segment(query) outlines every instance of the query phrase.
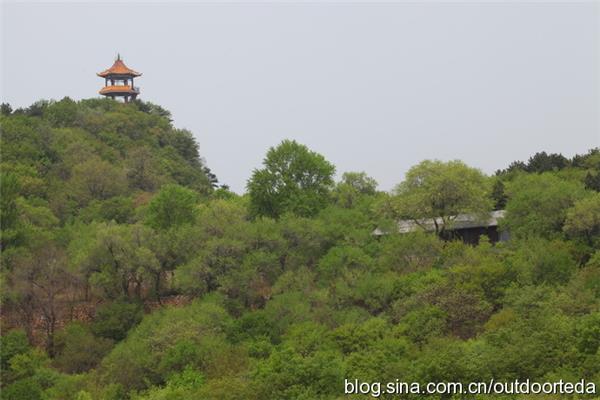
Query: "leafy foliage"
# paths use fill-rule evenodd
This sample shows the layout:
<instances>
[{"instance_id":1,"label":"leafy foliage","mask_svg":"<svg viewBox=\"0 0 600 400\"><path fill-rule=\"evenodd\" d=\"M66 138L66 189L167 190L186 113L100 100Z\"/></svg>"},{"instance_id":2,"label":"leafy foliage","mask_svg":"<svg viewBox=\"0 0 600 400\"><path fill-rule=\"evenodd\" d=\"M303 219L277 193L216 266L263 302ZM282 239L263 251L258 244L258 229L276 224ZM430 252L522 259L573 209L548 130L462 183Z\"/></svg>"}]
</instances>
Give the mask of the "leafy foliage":
<instances>
[{"instance_id":1,"label":"leafy foliage","mask_svg":"<svg viewBox=\"0 0 600 400\"><path fill-rule=\"evenodd\" d=\"M406 174L406 178L396 189L396 205L398 215L404 218L410 218L418 222L427 219L433 220L437 232L441 232L450 225L456 216L462 213L481 214L492 209L489 194L489 183L484 175L479 171L466 165L459 161L444 162L427 160L411 168ZM437 221L438 216L444 223L440 227Z\"/></svg>"},{"instance_id":2,"label":"leafy foliage","mask_svg":"<svg viewBox=\"0 0 600 400\"><path fill-rule=\"evenodd\" d=\"M250 211L253 216L265 216L277 218L287 212L293 213L300 216L312 216L325 206L328 196L328 189L333 183L334 166L327 161L321 155L311 151L306 147L294 141L286 140L276 147L269 150L264 161L264 168L255 170L248 183L248 191L250 199Z\"/></svg>"},{"instance_id":3,"label":"leafy foliage","mask_svg":"<svg viewBox=\"0 0 600 400\"><path fill-rule=\"evenodd\" d=\"M125 105L108 100L41 101L24 110L2 106L2 272L2 342L0 348L2 399L143 399L341 399L344 378L372 381L457 382L522 379L600 381L600 244L598 190L594 185L600 166L597 149L571 159L555 154L538 153L526 162L516 162L492 178L460 162L425 161L412 168L393 194L378 192L376 182L363 172L346 172L338 183L333 182L334 167L321 156L296 142L286 141L268 151L263 168L255 171L242 197L223 187L214 191L215 178L199 157L197 144L189 131L172 128L169 112L159 106L138 101ZM476 247L443 235L459 213L485 213L494 208L507 210L502 224L512 236L508 242L491 243L483 238ZM425 232L395 233L397 217L416 219L444 218L439 235ZM375 227L387 234L374 237Z\"/></svg>"},{"instance_id":4,"label":"leafy foliage","mask_svg":"<svg viewBox=\"0 0 600 400\"><path fill-rule=\"evenodd\" d=\"M566 217L566 212L578 200L585 196L585 190L581 182L574 180L568 180L552 174L545 173L538 175L520 175L511 182L508 190L509 200L506 207L507 213L505 225L514 236L523 237L531 235L554 237L560 234Z\"/></svg>"},{"instance_id":5,"label":"leafy foliage","mask_svg":"<svg viewBox=\"0 0 600 400\"><path fill-rule=\"evenodd\" d=\"M128 302L122 300L121 299L98 308L95 319L92 325L92 330L96 336L113 340L119 341L125 338L127 333L130 329L141 321L143 314L142 308L137 304Z\"/></svg>"}]
</instances>

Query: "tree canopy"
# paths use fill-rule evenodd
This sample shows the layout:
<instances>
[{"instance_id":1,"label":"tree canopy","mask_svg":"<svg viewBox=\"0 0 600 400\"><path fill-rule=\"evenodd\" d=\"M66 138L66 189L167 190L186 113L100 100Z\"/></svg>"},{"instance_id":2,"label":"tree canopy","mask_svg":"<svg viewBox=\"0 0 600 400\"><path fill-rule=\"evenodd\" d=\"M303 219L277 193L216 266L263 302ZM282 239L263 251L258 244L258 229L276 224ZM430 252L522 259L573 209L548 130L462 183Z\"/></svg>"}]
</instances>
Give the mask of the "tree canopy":
<instances>
[{"instance_id":1,"label":"tree canopy","mask_svg":"<svg viewBox=\"0 0 600 400\"><path fill-rule=\"evenodd\" d=\"M406 174L405 180L397 186L395 192L396 196L395 201L396 211L400 217L412 219L420 225L425 218L433 221L437 232L441 232L452 224L453 220L460 214L468 213L473 214L482 214L492 209L492 205L490 197L490 182L480 170L469 167L460 161L443 162L436 160L426 160L411 168ZM438 217L442 219L442 225L436 221Z\"/></svg>"},{"instance_id":2,"label":"tree canopy","mask_svg":"<svg viewBox=\"0 0 600 400\"><path fill-rule=\"evenodd\" d=\"M251 214L255 216L265 216L277 218L288 212L301 216L313 216L327 204L330 188L333 184L333 176L336 168L321 155L294 141L286 140L276 147L270 148L263 162L264 168L255 170L247 183Z\"/></svg>"}]
</instances>

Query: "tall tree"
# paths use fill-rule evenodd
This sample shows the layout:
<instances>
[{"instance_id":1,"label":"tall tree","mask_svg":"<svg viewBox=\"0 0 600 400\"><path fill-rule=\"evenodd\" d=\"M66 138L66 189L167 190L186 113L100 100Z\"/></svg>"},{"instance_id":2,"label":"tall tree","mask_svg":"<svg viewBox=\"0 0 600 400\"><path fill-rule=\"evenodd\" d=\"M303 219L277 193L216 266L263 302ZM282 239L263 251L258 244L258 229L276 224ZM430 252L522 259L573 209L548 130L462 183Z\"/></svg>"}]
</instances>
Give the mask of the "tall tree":
<instances>
[{"instance_id":1,"label":"tall tree","mask_svg":"<svg viewBox=\"0 0 600 400\"><path fill-rule=\"evenodd\" d=\"M264 168L255 170L247 185L250 198L250 211L252 216L265 216L277 218L288 211L300 216L310 216L314 215L327 204L329 191L333 183L333 176L336 168L321 155L294 141L286 140L276 147L270 149L263 162Z\"/></svg>"},{"instance_id":2,"label":"tall tree","mask_svg":"<svg viewBox=\"0 0 600 400\"><path fill-rule=\"evenodd\" d=\"M465 213L481 214L492 209L491 200L489 196L490 190L489 180L482 172L477 169L469 167L460 161L453 161L447 162L426 160L411 168L407 173L404 181L396 187L396 208L400 217L412 219L419 225L424 226L424 221L432 221L435 227L436 233L440 234L453 223L458 214Z\"/></svg>"}]
</instances>

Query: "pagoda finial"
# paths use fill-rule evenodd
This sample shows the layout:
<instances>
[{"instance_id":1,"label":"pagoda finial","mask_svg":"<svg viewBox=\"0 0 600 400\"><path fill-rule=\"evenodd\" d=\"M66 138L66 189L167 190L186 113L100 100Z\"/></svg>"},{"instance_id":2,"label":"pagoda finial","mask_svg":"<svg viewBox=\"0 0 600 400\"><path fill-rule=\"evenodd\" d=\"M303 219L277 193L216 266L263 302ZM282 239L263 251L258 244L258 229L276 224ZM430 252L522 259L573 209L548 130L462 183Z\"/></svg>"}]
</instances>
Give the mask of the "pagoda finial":
<instances>
[{"instance_id":1,"label":"pagoda finial","mask_svg":"<svg viewBox=\"0 0 600 400\"><path fill-rule=\"evenodd\" d=\"M120 53L118 53L117 58L117 60L121 60L120 55Z\"/></svg>"}]
</instances>

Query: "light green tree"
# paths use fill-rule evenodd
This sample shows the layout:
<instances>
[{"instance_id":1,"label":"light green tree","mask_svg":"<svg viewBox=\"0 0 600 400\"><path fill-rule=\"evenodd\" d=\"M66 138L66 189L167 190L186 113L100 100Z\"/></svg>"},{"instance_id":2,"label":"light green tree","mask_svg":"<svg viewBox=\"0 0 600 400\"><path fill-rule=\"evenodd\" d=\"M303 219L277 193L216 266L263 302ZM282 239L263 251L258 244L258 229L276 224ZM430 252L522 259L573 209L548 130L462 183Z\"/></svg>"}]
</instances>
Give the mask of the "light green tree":
<instances>
[{"instance_id":1,"label":"light green tree","mask_svg":"<svg viewBox=\"0 0 600 400\"><path fill-rule=\"evenodd\" d=\"M502 224L516 237L541 236L548 238L560 236L568 209L578 200L585 197L586 192L582 183L574 180L564 180L552 173L543 173L541 174L526 174L520 175L508 185L508 194L509 198L506 208L507 213Z\"/></svg>"},{"instance_id":2,"label":"light green tree","mask_svg":"<svg viewBox=\"0 0 600 400\"><path fill-rule=\"evenodd\" d=\"M446 229L451 226L457 215L463 213L482 214L492 209L492 202L490 196L490 183L488 179L480 170L469 167L461 161L444 162L436 160L426 160L411 168L406 174L405 180L396 187L395 208L400 217L411 219L423 227L425 221L431 221L435 227L435 232L441 234Z\"/></svg>"},{"instance_id":3,"label":"light green tree","mask_svg":"<svg viewBox=\"0 0 600 400\"><path fill-rule=\"evenodd\" d=\"M565 223L563 229L567 234L573 237L583 237L589 244L593 243L595 237L600 234L600 192L595 194L577 201L574 204L567 212Z\"/></svg>"}]
</instances>

